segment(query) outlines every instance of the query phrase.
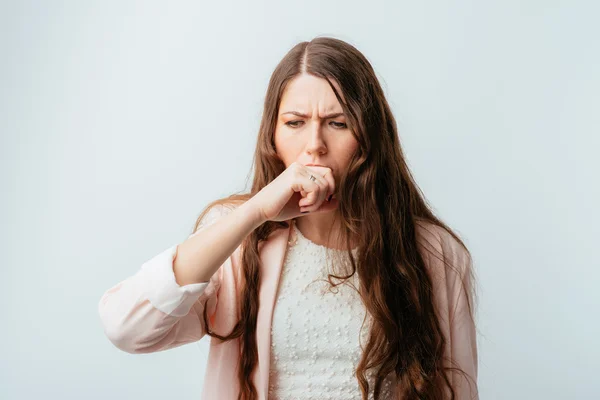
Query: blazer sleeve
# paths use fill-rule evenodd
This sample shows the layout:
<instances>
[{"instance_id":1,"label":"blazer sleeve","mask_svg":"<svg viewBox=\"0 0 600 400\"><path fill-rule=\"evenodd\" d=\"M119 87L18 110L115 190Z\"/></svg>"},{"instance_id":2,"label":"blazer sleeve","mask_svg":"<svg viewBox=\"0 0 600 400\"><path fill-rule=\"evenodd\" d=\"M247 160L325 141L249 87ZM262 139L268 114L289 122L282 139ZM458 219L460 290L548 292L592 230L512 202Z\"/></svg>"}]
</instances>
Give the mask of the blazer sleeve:
<instances>
[{"instance_id":1,"label":"blazer sleeve","mask_svg":"<svg viewBox=\"0 0 600 400\"><path fill-rule=\"evenodd\" d=\"M447 275L448 293L448 303L450 343L449 349L452 362L451 366L460 368L463 372L452 370L452 376L453 387L459 400L479 400L477 381L478 369L478 360L475 324L474 320L475 308L472 292L472 260L468 253L456 241L451 239L450 244L444 250L445 256L449 254L450 261L456 270Z\"/></svg>"},{"instance_id":2,"label":"blazer sleeve","mask_svg":"<svg viewBox=\"0 0 600 400\"><path fill-rule=\"evenodd\" d=\"M206 306L210 317L216 310L222 274L222 267L206 282L185 285L181 286L176 282L173 267L173 262L177 254L178 244L174 244L142 264L136 273L113 286L102 295L98 305L98 310L105 334L116 347L128 353L147 353L161 351L199 340L206 334L203 317L203 311ZM219 218L230 211L223 206L217 205L210 209L201 221L198 228L190 237L195 235L213 223Z\"/></svg>"}]
</instances>

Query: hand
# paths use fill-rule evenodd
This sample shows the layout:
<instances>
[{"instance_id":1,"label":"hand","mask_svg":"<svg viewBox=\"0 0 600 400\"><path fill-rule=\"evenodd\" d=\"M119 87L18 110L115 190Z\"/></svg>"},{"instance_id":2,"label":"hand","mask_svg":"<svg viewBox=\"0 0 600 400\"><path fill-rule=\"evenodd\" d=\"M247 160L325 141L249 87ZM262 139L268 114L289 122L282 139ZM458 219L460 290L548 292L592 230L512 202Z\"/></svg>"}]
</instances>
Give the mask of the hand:
<instances>
[{"instance_id":1,"label":"hand","mask_svg":"<svg viewBox=\"0 0 600 400\"><path fill-rule=\"evenodd\" d=\"M255 195L250 201L258 210L264 221L285 221L309 213L328 212L333 210L338 206L338 201L335 197L335 183L331 168L326 167L312 166L305 166L295 161L276 178ZM311 174L315 177L314 181L310 179ZM326 200L333 195L330 201Z\"/></svg>"}]
</instances>

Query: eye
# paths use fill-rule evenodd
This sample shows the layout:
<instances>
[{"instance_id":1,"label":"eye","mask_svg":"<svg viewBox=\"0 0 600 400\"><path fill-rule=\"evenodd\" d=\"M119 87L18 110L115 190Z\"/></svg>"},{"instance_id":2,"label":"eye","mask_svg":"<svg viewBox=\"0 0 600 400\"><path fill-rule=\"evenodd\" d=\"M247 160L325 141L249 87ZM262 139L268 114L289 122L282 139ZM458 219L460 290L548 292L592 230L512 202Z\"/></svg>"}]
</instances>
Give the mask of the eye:
<instances>
[{"instance_id":1,"label":"eye","mask_svg":"<svg viewBox=\"0 0 600 400\"><path fill-rule=\"evenodd\" d=\"M343 129L347 128L347 127L346 123L336 122L337 121L332 121L329 123L337 129ZM284 124L286 125L295 128L299 126L298 124L301 123L299 124L303 123L303 121L297 120L293 121L289 121Z\"/></svg>"},{"instance_id":2,"label":"eye","mask_svg":"<svg viewBox=\"0 0 600 400\"><path fill-rule=\"evenodd\" d=\"M337 129L344 129L346 128L346 124L345 123L335 122L337 121L332 121L331 124L333 124L336 128Z\"/></svg>"}]
</instances>

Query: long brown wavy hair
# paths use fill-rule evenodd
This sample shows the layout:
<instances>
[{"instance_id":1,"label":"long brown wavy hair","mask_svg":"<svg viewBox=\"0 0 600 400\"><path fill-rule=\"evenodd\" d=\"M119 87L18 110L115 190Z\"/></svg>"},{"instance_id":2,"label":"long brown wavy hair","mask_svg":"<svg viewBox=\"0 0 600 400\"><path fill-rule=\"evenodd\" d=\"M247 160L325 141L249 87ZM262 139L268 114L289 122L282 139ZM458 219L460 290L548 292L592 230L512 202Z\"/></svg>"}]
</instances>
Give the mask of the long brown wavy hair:
<instances>
[{"instance_id":1,"label":"long brown wavy hair","mask_svg":"<svg viewBox=\"0 0 600 400\"><path fill-rule=\"evenodd\" d=\"M390 374L394 374L403 399L444 399L447 392L453 400L456 395L450 383L449 370L462 370L444 364L444 349L447 344L434 305L432 283L419 249L428 248L435 252L434 246L420 245L416 223L424 221L445 229L464 249L470 261L470 254L461 239L434 214L411 175L400 145L395 119L374 71L367 59L353 46L341 40L327 37L317 37L310 41L297 44L284 57L276 67L269 81L253 162L254 174L250 193L237 193L209 204L196 220L196 230L206 213L215 205L241 203L251 198L287 168L275 152L274 135L281 97L289 81L300 74L308 74L327 80L341 105L349 126L359 145L347 169L336 184L336 197L340 200L336 212L342 223L342 241L347 245L352 271L348 276L329 275L330 282L334 287L357 273L364 289L360 296L373 322L368 341L356 371L363 398L368 399L369 388L366 371L375 369L374 399L379 399L384 379ZM267 221L246 237L241 244L242 271L239 321L227 336L211 332L205 308L204 320L208 335L224 341L239 338L241 353L238 375L240 386L239 400L254 400L258 395L250 375L257 364L256 326L259 303L260 267L259 246L274 230L289 227L289 222ZM467 294L471 319L473 315L472 300L475 294L472 285L462 285ZM350 236L359 238L360 251L354 260L350 245ZM442 254L435 254L449 268L456 268L445 261ZM344 99L332 84L332 80L338 83ZM472 269L466 269L467 279L472 279ZM335 284L331 278L339 279Z\"/></svg>"}]
</instances>

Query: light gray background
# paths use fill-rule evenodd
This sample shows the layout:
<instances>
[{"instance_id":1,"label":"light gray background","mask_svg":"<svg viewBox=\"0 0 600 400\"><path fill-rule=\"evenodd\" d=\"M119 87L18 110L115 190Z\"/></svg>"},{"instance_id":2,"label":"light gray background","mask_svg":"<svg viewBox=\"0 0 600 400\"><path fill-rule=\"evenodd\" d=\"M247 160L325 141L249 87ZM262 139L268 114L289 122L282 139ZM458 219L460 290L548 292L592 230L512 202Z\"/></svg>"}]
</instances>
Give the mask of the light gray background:
<instances>
[{"instance_id":1,"label":"light gray background","mask_svg":"<svg viewBox=\"0 0 600 400\"><path fill-rule=\"evenodd\" d=\"M514 1L390 2L213 2L103 1L3 2L0 9L0 41L1 289L0 399L199 399L203 380L208 339L159 354L132 355L119 351L104 337L96 306L104 290L137 271L142 263L165 248L186 238L202 208L211 200L245 188L268 79L275 65L296 42L328 34L355 44L373 64L398 120L402 143L417 181L439 214L464 237L475 259L480 297L478 318L481 399L568 399L597 397L600 352L598 239L600 101L598 3L578 1Z\"/></svg>"}]
</instances>

